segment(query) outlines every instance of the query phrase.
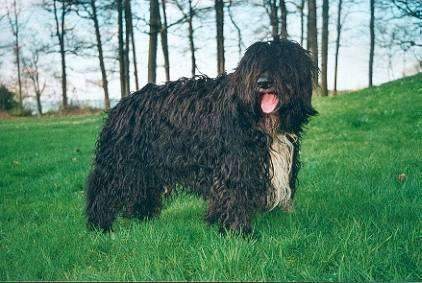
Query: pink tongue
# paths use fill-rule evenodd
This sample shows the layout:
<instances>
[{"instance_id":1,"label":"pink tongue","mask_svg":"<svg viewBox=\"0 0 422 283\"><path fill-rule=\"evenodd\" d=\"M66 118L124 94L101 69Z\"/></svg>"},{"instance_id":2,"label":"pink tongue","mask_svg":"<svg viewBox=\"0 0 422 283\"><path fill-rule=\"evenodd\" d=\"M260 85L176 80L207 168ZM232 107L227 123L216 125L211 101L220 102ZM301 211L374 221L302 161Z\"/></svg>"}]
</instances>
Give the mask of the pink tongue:
<instances>
[{"instance_id":1,"label":"pink tongue","mask_svg":"<svg viewBox=\"0 0 422 283\"><path fill-rule=\"evenodd\" d=\"M261 108L264 113L268 114L274 111L279 101L276 95L272 93L266 93L262 95L261 104Z\"/></svg>"}]
</instances>

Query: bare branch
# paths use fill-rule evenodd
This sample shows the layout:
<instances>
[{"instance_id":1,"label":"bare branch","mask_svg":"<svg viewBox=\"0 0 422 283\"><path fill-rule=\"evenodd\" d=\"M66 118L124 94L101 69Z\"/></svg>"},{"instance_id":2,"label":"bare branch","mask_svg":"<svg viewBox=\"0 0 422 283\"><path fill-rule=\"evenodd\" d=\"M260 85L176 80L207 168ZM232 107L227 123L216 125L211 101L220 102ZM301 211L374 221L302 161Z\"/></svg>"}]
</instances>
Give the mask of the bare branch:
<instances>
[{"instance_id":1,"label":"bare branch","mask_svg":"<svg viewBox=\"0 0 422 283\"><path fill-rule=\"evenodd\" d=\"M241 30L235 21L232 12L231 8L232 6L232 0L230 0L229 3L229 5L227 6L229 18L232 24L236 30L237 31L238 41L238 52L240 58L242 51L242 46L244 46L244 43L243 43Z\"/></svg>"}]
</instances>

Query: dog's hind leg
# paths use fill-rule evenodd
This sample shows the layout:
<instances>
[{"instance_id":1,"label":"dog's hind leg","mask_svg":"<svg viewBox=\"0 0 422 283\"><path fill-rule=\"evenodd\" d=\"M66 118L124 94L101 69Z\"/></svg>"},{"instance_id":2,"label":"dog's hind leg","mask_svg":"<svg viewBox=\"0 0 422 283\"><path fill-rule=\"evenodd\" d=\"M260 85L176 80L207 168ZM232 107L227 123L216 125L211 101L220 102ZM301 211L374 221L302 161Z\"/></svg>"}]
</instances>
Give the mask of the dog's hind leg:
<instances>
[{"instance_id":1,"label":"dog's hind leg","mask_svg":"<svg viewBox=\"0 0 422 283\"><path fill-rule=\"evenodd\" d=\"M86 211L87 220L89 228L94 229L100 229L104 231L110 231L119 210L118 203L116 197L113 193L112 182L107 182L106 178L107 174L102 174L99 167L93 169L89 177L87 185L86 196L87 196Z\"/></svg>"}]
</instances>

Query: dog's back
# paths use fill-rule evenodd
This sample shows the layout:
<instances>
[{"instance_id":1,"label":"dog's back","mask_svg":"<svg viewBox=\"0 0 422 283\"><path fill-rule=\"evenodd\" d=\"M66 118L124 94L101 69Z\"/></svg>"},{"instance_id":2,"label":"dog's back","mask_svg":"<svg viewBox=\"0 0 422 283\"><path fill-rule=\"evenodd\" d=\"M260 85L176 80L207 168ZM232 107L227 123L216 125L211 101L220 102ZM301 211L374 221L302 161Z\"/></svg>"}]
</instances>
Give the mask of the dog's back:
<instances>
[{"instance_id":1,"label":"dog's back","mask_svg":"<svg viewBox=\"0 0 422 283\"><path fill-rule=\"evenodd\" d=\"M112 144L121 151L121 155L138 160L144 171L153 172L154 182L163 183L180 183L190 186L194 186L201 191L210 191L201 188L209 187L211 181L204 176L210 175L220 149L221 140L219 140L221 128L216 121L221 120L222 113L226 111L224 100L219 97L223 93L221 89L227 82L226 74L214 79L203 76L188 79L184 78L161 85L148 84L140 90L123 99L116 107L111 110L103 132L107 134L106 140L100 137L99 144L107 144L108 149ZM124 148L129 143L134 145L130 147L138 150L127 152ZM201 185L196 181L201 179Z\"/></svg>"}]
</instances>

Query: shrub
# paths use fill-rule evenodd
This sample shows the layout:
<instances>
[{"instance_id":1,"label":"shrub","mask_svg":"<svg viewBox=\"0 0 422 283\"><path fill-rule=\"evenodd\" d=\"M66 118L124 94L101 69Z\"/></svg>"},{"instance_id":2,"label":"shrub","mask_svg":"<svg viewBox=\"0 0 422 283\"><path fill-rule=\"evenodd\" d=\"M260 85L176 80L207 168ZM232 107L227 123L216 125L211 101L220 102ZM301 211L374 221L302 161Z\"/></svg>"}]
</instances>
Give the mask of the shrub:
<instances>
[{"instance_id":1,"label":"shrub","mask_svg":"<svg viewBox=\"0 0 422 283\"><path fill-rule=\"evenodd\" d=\"M0 110L10 110L18 106L18 103L12 98L16 95L14 93L10 91L7 87L1 84L0 85Z\"/></svg>"},{"instance_id":2,"label":"shrub","mask_svg":"<svg viewBox=\"0 0 422 283\"><path fill-rule=\"evenodd\" d=\"M18 116L22 117L27 116L32 116L32 110L29 109L24 107L24 108L21 109L19 106L14 106L12 109L8 110L8 113L12 116Z\"/></svg>"},{"instance_id":3,"label":"shrub","mask_svg":"<svg viewBox=\"0 0 422 283\"><path fill-rule=\"evenodd\" d=\"M61 114L66 115L77 115L92 114L97 113L103 111L102 109L97 108L89 106L83 105L79 105L76 103L72 103L72 102L68 105L67 109L63 109L63 108L61 105L58 112Z\"/></svg>"}]
</instances>

